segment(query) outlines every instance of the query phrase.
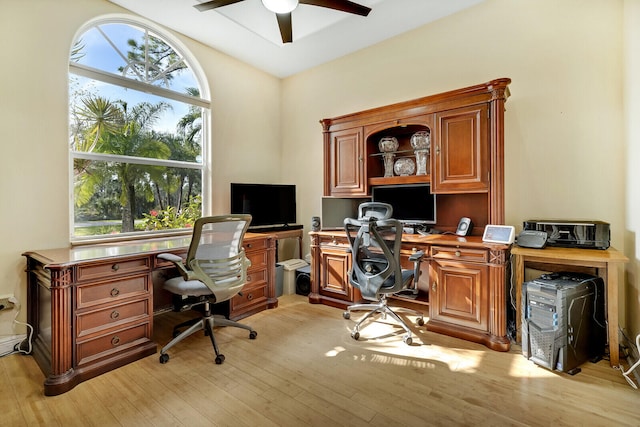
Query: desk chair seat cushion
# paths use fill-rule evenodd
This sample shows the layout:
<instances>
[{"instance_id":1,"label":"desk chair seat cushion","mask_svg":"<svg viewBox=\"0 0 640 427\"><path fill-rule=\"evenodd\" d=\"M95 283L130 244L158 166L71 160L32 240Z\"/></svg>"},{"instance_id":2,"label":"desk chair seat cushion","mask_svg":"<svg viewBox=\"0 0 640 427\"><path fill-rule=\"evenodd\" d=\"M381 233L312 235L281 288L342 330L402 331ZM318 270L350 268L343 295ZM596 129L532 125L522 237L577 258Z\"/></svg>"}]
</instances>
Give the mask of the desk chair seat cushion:
<instances>
[{"instance_id":1,"label":"desk chair seat cushion","mask_svg":"<svg viewBox=\"0 0 640 427\"><path fill-rule=\"evenodd\" d=\"M202 296L211 295L212 293L211 289L200 280L185 280L181 277L177 277L168 280L164 283L163 288L171 293L179 295L194 296Z\"/></svg>"}]
</instances>

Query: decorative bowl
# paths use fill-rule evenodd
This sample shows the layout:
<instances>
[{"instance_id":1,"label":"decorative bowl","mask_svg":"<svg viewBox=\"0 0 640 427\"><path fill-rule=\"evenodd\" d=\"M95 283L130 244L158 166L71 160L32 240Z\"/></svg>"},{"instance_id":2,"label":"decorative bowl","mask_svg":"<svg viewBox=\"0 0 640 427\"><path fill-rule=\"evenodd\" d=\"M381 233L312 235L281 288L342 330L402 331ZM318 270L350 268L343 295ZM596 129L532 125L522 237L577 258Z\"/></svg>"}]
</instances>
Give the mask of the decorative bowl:
<instances>
[{"instance_id":1,"label":"decorative bowl","mask_svg":"<svg viewBox=\"0 0 640 427\"><path fill-rule=\"evenodd\" d=\"M409 157L401 157L396 160L394 164L394 171L397 175L404 176L413 175L415 172L415 163L413 159Z\"/></svg>"},{"instance_id":2,"label":"decorative bowl","mask_svg":"<svg viewBox=\"0 0 640 427\"><path fill-rule=\"evenodd\" d=\"M398 140L394 137L383 137L379 142L378 146L380 152L393 152L397 150L399 146Z\"/></svg>"},{"instance_id":3,"label":"decorative bowl","mask_svg":"<svg viewBox=\"0 0 640 427\"><path fill-rule=\"evenodd\" d=\"M410 140L412 148L415 150L424 149L430 149L430 131L419 131L412 135Z\"/></svg>"}]
</instances>

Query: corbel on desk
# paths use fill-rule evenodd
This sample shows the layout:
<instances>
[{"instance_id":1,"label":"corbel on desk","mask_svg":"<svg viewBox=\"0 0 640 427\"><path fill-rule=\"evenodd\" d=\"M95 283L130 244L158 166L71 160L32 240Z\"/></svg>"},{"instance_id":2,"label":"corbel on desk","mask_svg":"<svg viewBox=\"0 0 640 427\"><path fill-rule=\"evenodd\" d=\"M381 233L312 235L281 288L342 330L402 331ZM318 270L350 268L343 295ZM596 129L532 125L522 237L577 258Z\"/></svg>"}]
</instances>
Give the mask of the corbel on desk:
<instances>
[{"instance_id":1,"label":"corbel on desk","mask_svg":"<svg viewBox=\"0 0 640 427\"><path fill-rule=\"evenodd\" d=\"M533 268L543 271L564 271L595 270L595 274L604 280L606 292L607 333L609 346L610 366L615 367L619 366L618 313L618 292L620 272L624 264L629 261L627 257L612 247L606 250L573 248L547 247L543 249L536 249L514 246L511 251L513 257L514 283L516 294L516 340L521 343L521 311L522 285L525 280L525 268Z\"/></svg>"}]
</instances>

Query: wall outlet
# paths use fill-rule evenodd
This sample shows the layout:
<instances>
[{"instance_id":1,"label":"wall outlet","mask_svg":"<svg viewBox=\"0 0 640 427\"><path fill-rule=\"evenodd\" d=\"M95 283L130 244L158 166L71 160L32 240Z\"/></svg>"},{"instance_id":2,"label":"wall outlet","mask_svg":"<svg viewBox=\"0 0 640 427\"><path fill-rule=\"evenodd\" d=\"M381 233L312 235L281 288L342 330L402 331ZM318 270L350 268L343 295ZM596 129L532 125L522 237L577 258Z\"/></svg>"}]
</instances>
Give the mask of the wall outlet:
<instances>
[{"instance_id":1,"label":"wall outlet","mask_svg":"<svg viewBox=\"0 0 640 427\"><path fill-rule=\"evenodd\" d=\"M4 297L0 297L0 311L7 310L12 310L14 307L14 302L12 301L16 300L11 296L2 296Z\"/></svg>"}]
</instances>

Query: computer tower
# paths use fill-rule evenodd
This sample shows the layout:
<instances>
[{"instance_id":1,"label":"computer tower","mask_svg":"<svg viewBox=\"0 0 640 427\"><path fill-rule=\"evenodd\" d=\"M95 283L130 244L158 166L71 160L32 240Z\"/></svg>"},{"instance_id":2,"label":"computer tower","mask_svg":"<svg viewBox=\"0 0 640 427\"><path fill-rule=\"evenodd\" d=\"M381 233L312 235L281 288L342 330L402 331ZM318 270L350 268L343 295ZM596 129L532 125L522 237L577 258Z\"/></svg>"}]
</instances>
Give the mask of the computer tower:
<instances>
[{"instance_id":1,"label":"computer tower","mask_svg":"<svg viewBox=\"0 0 640 427\"><path fill-rule=\"evenodd\" d=\"M580 372L579 366L588 360L598 360L604 353L606 342L606 328L604 286L602 278L590 275L577 273L552 273L524 283L522 289L522 352L526 358L543 367L572 374Z\"/></svg>"}]
</instances>

